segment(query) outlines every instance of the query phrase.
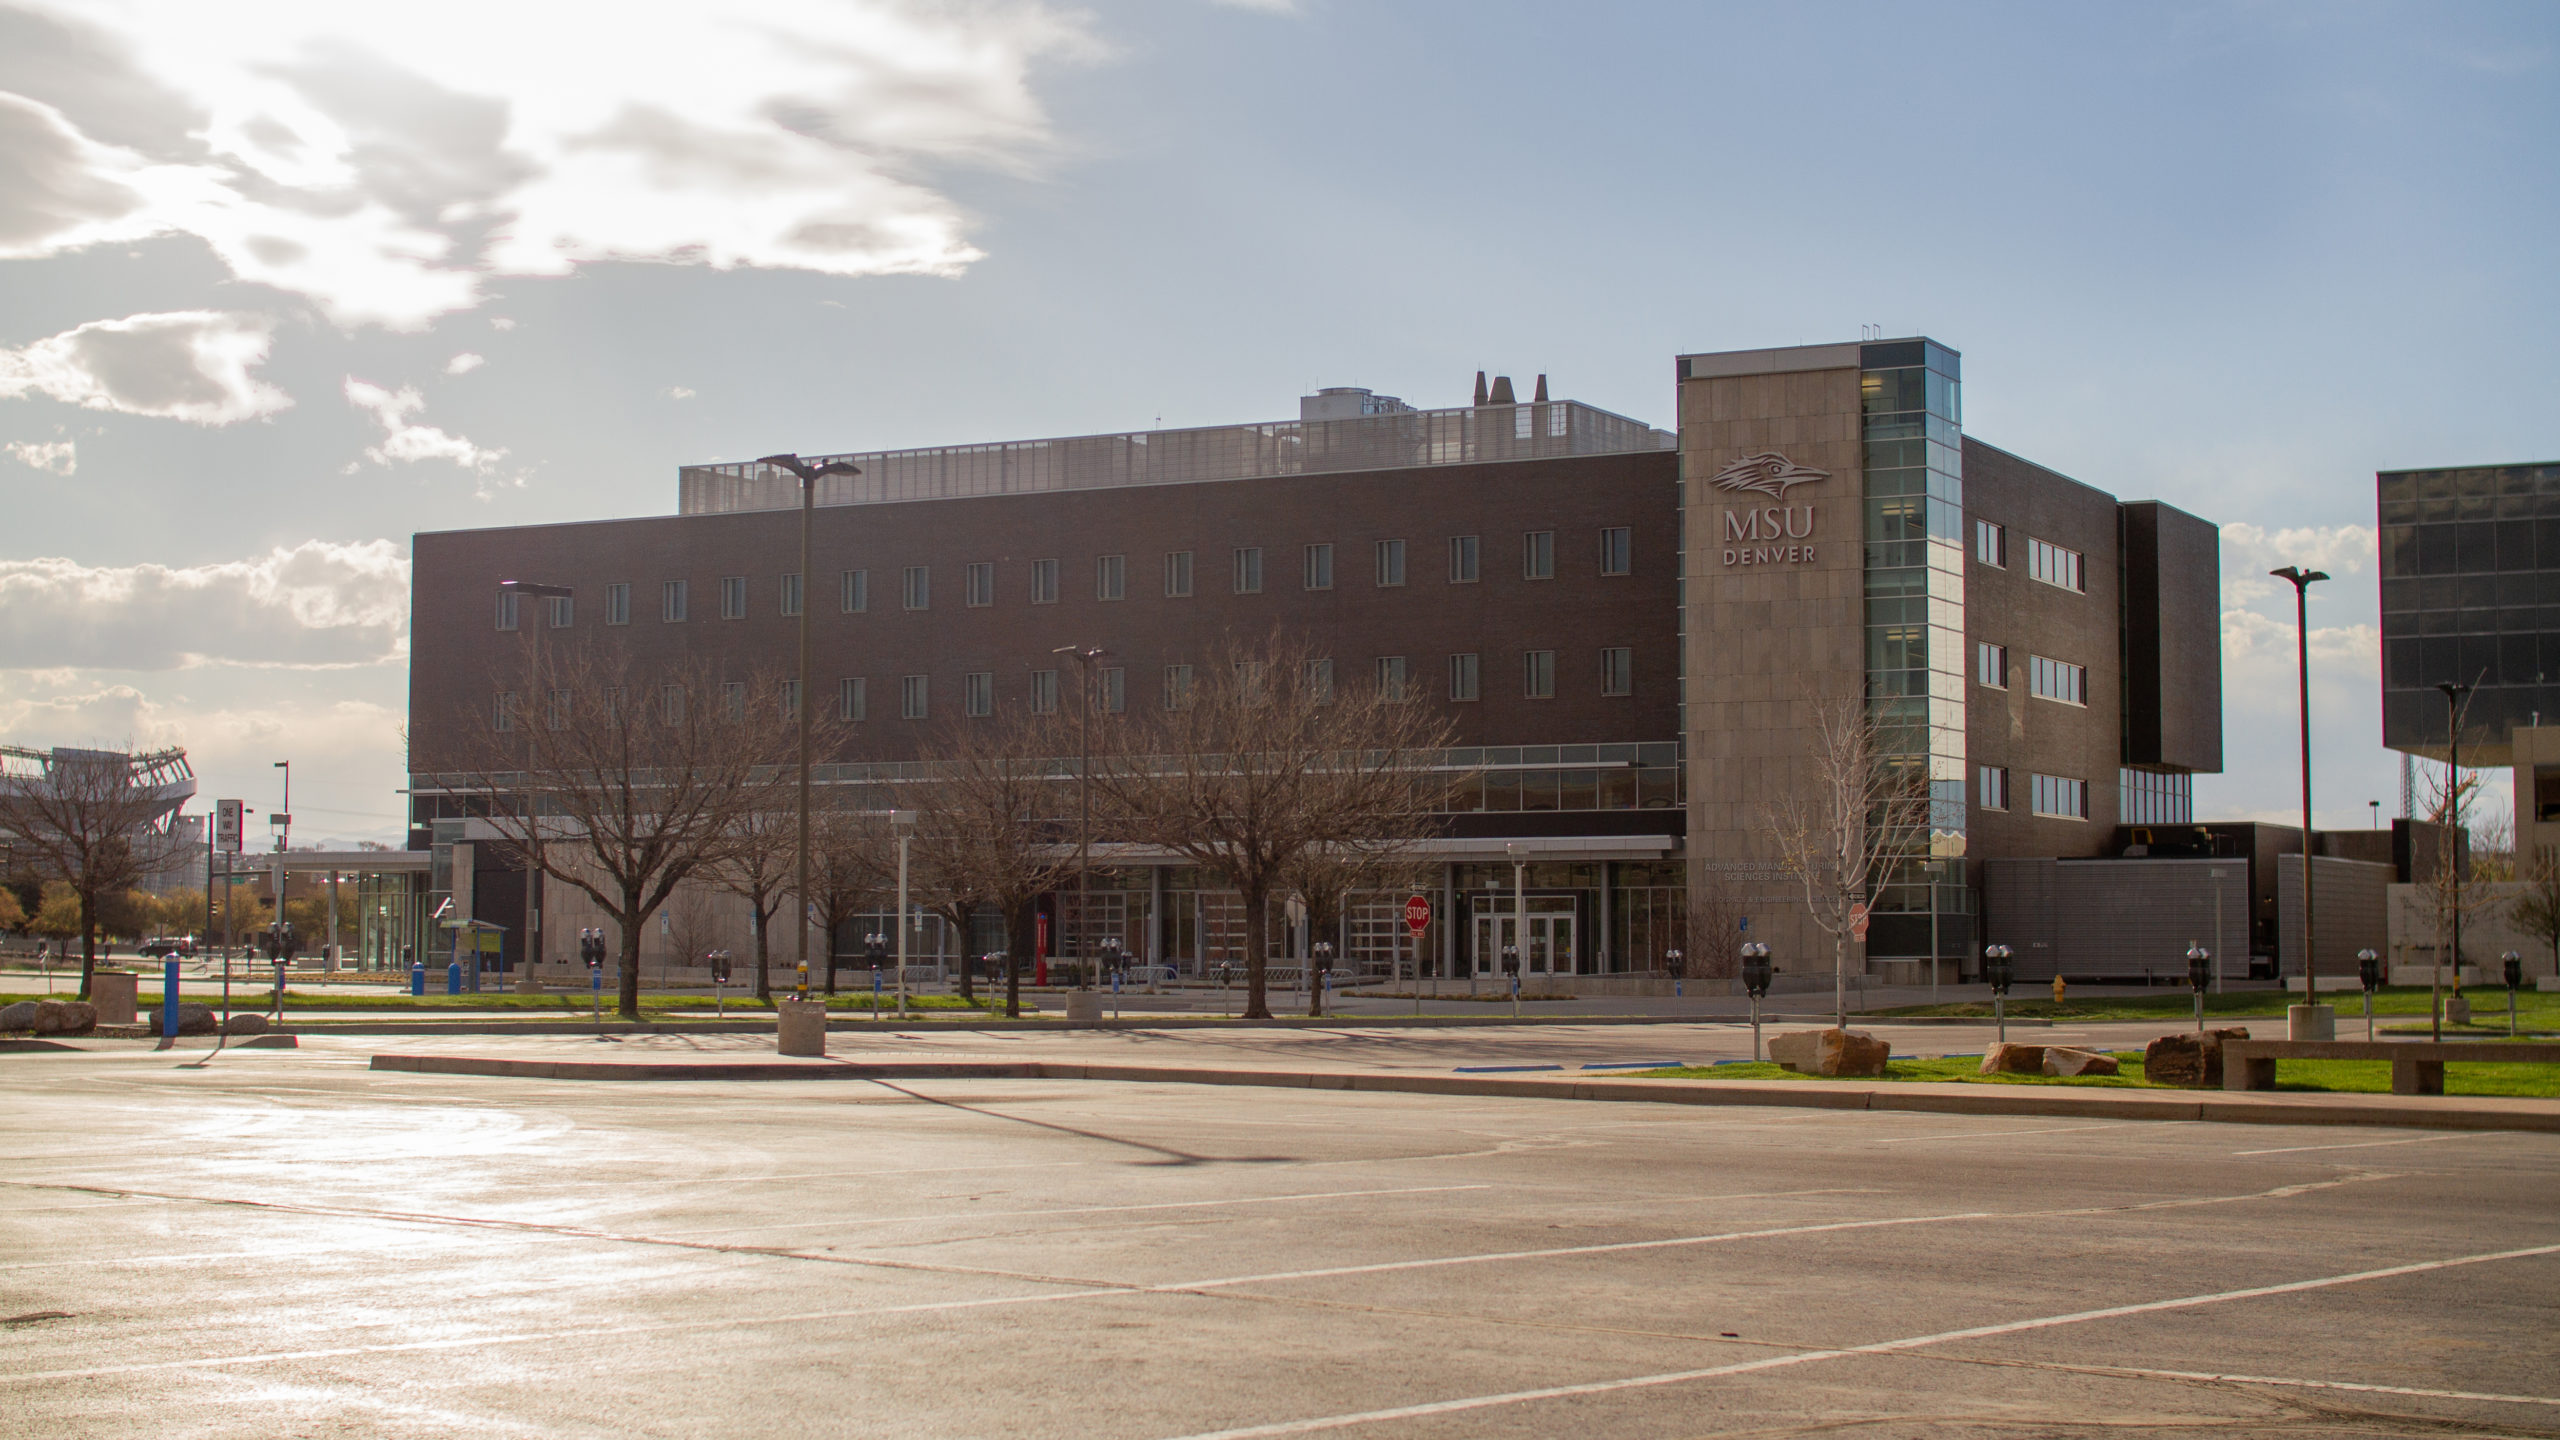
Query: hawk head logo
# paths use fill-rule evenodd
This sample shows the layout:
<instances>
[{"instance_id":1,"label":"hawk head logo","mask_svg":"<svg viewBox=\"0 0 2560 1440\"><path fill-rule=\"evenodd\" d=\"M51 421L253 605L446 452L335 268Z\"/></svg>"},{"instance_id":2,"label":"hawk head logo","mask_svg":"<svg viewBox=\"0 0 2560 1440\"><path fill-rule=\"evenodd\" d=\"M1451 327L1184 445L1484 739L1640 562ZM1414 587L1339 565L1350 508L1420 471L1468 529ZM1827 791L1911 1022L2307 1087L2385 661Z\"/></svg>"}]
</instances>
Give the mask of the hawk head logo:
<instances>
[{"instance_id":1,"label":"hawk head logo","mask_svg":"<svg viewBox=\"0 0 2560 1440\"><path fill-rule=\"evenodd\" d=\"M1791 486L1829 478L1829 472L1796 464L1778 452L1764 452L1734 461L1712 477L1712 483L1721 489L1757 491L1780 499Z\"/></svg>"}]
</instances>

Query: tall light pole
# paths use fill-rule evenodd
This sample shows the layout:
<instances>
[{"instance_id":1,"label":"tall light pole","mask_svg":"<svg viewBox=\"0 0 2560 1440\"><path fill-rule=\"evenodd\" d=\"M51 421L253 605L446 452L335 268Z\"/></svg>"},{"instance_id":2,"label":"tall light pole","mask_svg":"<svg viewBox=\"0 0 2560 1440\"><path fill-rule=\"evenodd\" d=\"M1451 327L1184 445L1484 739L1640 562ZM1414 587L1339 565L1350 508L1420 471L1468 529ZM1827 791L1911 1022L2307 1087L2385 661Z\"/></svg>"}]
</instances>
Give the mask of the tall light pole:
<instances>
[{"instance_id":1,"label":"tall light pole","mask_svg":"<svg viewBox=\"0 0 2560 1440\"><path fill-rule=\"evenodd\" d=\"M2460 988L2461 940L2460 868L2464 863L2462 809L2463 791L2459 773L2459 730L2463 698L2473 689L2470 685L2448 680L2434 686L2446 696L2448 731L2448 798L2450 834L2439 839L2438 843L2452 847L2444 862L2452 869L2451 942L2454 986L2457 996ZM2431 998L2431 1038L2441 1043L2443 960L2441 956L2434 971Z\"/></svg>"},{"instance_id":2,"label":"tall light pole","mask_svg":"<svg viewBox=\"0 0 2560 1440\"><path fill-rule=\"evenodd\" d=\"M898 866L897 877L897 897L899 932L896 961L898 966L900 1016L903 1021L908 1013L907 970L909 962L909 864L910 844L916 821L916 811L900 808L892 810L890 816L897 841Z\"/></svg>"},{"instance_id":3,"label":"tall light pole","mask_svg":"<svg viewBox=\"0 0 2560 1440\"><path fill-rule=\"evenodd\" d=\"M795 892L798 972L805 977L808 958L809 926L810 813L812 756L811 703L808 682L812 666L810 621L811 533L816 480L827 475L858 475L862 471L847 460L813 465L792 453L763 456L758 463L788 470L800 479L802 490L795 716L797 723L798 759L796 866Z\"/></svg>"},{"instance_id":4,"label":"tall light pole","mask_svg":"<svg viewBox=\"0 0 2560 1440\"><path fill-rule=\"evenodd\" d=\"M1080 816L1079 822L1078 877L1079 925L1090 925L1089 890L1090 796L1090 751L1089 726L1092 707L1092 675L1094 662L1109 652L1100 647L1071 646L1055 648L1052 653L1070 655L1080 666L1079 764ZM1079 989L1093 989L1092 977L1079 949Z\"/></svg>"},{"instance_id":5,"label":"tall light pole","mask_svg":"<svg viewBox=\"0 0 2560 1440\"><path fill-rule=\"evenodd\" d=\"M2294 585L2297 598L2298 683L2302 777L2303 859L2304 1011L2291 1039L2328 1039L2328 1034L2309 1033L2321 1029L2317 1008L2315 927L2313 897L2314 844L2307 644L2307 586L2330 578L2324 572L2288 566L2269 573Z\"/></svg>"},{"instance_id":6,"label":"tall light pole","mask_svg":"<svg viewBox=\"0 0 2560 1440\"><path fill-rule=\"evenodd\" d=\"M274 909L269 934L281 945L286 914L287 886L287 873L285 856L288 851L291 819L290 788L290 760L274 762L271 767L283 770L282 811L273 818L277 832L273 865Z\"/></svg>"},{"instance_id":7,"label":"tall light pole","mask_svg":"<svg viewBox=\"0 0 2560 1440\"><path fill-rule=\"evenodd\" d=\"M534 842L535 853L527 884L526 948L516 988L530 992L540 985L533 968L542 962L542 908L543 894L539 794L537 785L539 732L550 719L541 651L543 631L549 627L551 606L540 606L532 619L527 620L519 600L518 622L529 634L527 765L525 775L525 802L527 806L527 834ZM568 600L574 597L574 588L511 580L501 581L501 591L548 600Z\"/></svg>"}]
</instances>

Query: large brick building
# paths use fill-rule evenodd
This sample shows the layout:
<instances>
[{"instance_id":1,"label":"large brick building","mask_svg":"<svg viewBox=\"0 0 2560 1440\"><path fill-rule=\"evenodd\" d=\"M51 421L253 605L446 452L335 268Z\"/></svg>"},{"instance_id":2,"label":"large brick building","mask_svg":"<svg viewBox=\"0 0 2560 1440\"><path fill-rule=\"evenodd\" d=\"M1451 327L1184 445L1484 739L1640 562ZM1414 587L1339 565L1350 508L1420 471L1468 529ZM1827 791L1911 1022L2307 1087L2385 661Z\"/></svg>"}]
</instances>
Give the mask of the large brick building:
<instances>
[{"instance_id":1,"label":"large brick building","mask_svg":"<svg viewBox=\"0 0 2560 1440\"><path fill-rule=\"evenodd\" d=\"M676 515L416 537L411 739L417 845L467 838L466 801L446 783L521 667L518 624L624 652L636 668L684 660L788 674L805 594L814 633L810 694L842 715L851 738L818 774L825 783L888 786L933 730L1075 690L1056 648L1101 645L1104 705L1158 706L1177 675L1227 637L1286 632L1332 657L1340 680L1393 685L1452 718L1456 785L1430 849L1443 868L1433 974L1489 974L1514 873L1507 846L1526 849L1531 970L1648 974L1682 943L1691 894L1715 885L1742 903L1789 970L1829 967L1766 851L1765 803L1799 774L1806 704L1841 695L1918 719L1937 800L1932 848L1879 893L1870 956L1888 970L1971 953L1983 854L2099 855L2118 820L2187 821L2190 773L2220 768L2214 529L2165 505L2129 504L1961 435L1954 352L1920 341L1683 357L1677 437L1592 407L1479 383L1472 405L1431 411L1349 388L1306 398L1297 421L851 455L864 473L821 482L808 582L798 572L797 481L754 463L684 467ZM1089 913L1057 913L1064 943L1113 934L1134 954L1197 966L1236 949L1234 898L1188 868L1123 855ZM1343 942L1353 961L1381 965L1396 943L1395 895L1356 905ZM477 914L512 928L523 923L523 884L484 855L471 885ZM574 587L575 602L521 615L496 589L507 578ZM993 935L948 938L952 950L988 948Z\"/></svg>"}]
</instances>

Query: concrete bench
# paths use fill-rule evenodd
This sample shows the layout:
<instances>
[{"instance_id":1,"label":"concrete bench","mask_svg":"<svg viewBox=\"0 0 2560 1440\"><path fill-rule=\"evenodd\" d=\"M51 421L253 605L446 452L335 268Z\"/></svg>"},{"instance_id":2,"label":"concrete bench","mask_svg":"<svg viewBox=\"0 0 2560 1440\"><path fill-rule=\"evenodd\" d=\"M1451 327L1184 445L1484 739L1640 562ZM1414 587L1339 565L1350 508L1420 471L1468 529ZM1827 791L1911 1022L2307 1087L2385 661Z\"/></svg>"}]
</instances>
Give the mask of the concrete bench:
<instances>
[{"instance_id":1,"label":"concrete bench","mask_svg":"<svg viewBox=\"0 0 2560 1440\"><path fill-rule=\"evenodd\" d=\"M2229 1040L2222 1044L2224 1089L2233 1091L2274 1089L2278 1059L2387 1060L2392 1063L2392 1092L2401 1095L2443 1095L2445 1063L2487 1062L2560 1063L2560 1044L2509 1043L2488 1041L2412 1042Z\"/></svg>"}]
</instances>

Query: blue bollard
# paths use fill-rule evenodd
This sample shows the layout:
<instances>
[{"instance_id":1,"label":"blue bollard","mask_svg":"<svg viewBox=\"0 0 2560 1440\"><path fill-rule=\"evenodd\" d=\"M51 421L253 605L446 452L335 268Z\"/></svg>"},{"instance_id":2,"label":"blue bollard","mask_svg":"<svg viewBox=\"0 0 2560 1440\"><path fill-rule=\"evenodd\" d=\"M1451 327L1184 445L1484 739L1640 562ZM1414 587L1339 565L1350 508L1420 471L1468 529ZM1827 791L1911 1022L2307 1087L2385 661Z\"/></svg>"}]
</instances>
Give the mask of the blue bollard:
<instances>
[{"instance_id":1,"label":"blue bollard","mask_svg":"<svg viewBox=\"0 0 2560 1440\"><path fill-rule=\"evenodd\" d=\"M174 957L164 959L163 1000L161 1011L161 1025L164 1042L173 1043L178 1033L181 961Z\"/></svg>"},{"instance_id":2,"label":"blue bollard","mask_svg":"<svg viewBox=\"0 0 2560 1440\"><path fill-rule=\"evenodd\" d=\"M460 995L462 991L462 967L458 961L449 964L447 974L447 995Z\"/></svg>"},{"instance_id":3,"label":"blue bollard","mask_svg":"<svg viewBox=\"0 0 2560 1440\"><path fill-rule=\"evenodd\" d=\"M426 971L425 965L421 962L413 965L410 977L409 994L414 997L423 997L425 993Z\"/></svg>"}]
</instances>

